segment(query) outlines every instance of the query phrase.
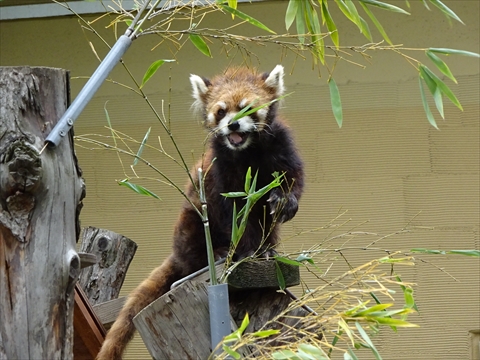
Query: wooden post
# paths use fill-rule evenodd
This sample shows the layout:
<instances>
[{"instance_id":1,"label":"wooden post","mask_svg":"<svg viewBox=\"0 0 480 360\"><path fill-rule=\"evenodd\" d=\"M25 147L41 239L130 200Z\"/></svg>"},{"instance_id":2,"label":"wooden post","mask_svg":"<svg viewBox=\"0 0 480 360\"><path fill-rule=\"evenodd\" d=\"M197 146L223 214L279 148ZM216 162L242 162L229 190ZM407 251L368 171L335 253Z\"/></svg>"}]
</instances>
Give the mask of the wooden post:
<instances>
[{"instance_id":1,"label":"wooden post","mask_svg":"<svg viewBox=\"0 0 480 360\"><path fill-rule=\"evenodd\" d=\"M133 258L137 248L137 243L124 236L111 231L92 227L88 227L83 230L82 242L80 251L96 255L98 260L96 264L82 270L79 279L79 283L86 295L92 305L103 303L117 298L123 284L129 265Z\"/></svg>"},{"instance_id":2,"label":"wooden post","mask_svg":"<svg viewBox=\"0 0 480 360\"><path fill-rule=\"evenodd\" d=\"M47 149L40 155L46 137L66 109L69 101L69 87L68 73L63 69L18 67L0 67L0 107L1 111L0 132L0 359L72 359L73 330L74 287L80 268L80 260L75 247L79 232L78 217L85 188L73 149L73 133L68 133L57 148Z\"/></svg>"}]
</instances>

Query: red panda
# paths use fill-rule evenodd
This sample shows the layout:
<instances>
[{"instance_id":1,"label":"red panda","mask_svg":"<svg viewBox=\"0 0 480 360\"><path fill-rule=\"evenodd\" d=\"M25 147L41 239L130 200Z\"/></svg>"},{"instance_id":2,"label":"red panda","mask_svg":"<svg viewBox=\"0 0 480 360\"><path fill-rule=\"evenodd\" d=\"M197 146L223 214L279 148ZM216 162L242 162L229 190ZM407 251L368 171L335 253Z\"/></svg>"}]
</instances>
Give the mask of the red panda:
<instances>
[{"instance_id":1,"label":"red panda","mask_svg":"<svg viewBox=\"0 0 480 360\"><path fill-rule=\"evenodd\" d=\"M222 193L244 191L245 176L249 167L252 174L257 174L257 190L273 181L272 173L277 172L284 175L281 186L273 189L254 206L249 216L246 229L236 249L236 254L240 257L249 256L261 249L268 254L276 245L278 238L278 224L292 219L297 211L304 184L303 163L296 149L290 130L277 115L278 103L272 100L278 99L284 92L284 68L278 64L270 73L261 74L245 68L230 68L223 74L210 80L194 75L189 76L193 89L194 109L202 115L206 127L210 133L208 147L204 156L196 165L194 169L201 167L205 176L205 187L212 240L216 258L225 255L230 245L233 207L234 200L238 210L244 205L243 200L223 197ZM121 359L124 349L133 336L135 330L132 319L141 310L169 290L172 283L207 265L207 258L203 223L197 212L189 202L185 201L174 230L173 253L142 282L129 296L127 301L107 335L97 359L102 360ZM189 184L185 193L197 209L201 209L199 196L193 185ZM268 103L269 105L237 120L231 121L237 113L248 106L252 109ZM192 171L194 182L198 185L197 171Z\"/></svg>"}]
</instances>

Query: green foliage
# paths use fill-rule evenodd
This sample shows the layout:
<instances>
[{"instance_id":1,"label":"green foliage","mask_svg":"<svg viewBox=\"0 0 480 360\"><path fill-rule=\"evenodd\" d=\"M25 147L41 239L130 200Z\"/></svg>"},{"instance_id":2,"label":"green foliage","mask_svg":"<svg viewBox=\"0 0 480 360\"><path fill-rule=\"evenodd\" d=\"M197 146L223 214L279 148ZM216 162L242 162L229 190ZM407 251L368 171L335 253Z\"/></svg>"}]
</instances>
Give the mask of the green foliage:
<instances>
[{"instance_id":1,"label":"green foliage","mask_svg":"<svg viewBox=\"0 0 480 360\"><path fill-rule=\"evenodd\" d=\"M142 82L140 86L141 89L145 84L156 72L165 62L173 62L176 60L166 59L162 59L156 61L151 64L145 73L143 77Z\"/></svg>"},{"instance_id":2,"label":"green foliage","mask_svg":"<svg viewBox=\"0 0 480 360\"><path fill-rule=\"evenodd\" d=\"M136 193L142 195L148 196L157 199L162 200L156 194L142 186L132 183L127 179L125 179L117 182L119 185L124 186L132 190Z\"/></svg>"}]
</instances>

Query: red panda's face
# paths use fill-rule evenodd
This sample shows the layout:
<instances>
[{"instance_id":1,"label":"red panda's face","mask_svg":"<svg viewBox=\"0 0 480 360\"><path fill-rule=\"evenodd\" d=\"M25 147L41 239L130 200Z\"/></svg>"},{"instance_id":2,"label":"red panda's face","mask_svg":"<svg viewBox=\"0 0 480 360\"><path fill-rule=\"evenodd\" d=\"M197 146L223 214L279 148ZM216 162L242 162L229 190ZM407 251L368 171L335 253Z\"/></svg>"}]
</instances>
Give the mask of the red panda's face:
<instances>
[{"instance_id":1,"label":"red panda's face","mask_svg":"<svg viewBox=\"0 0 480 360\"><path fill-rule=\"evenodd\" d=\"M228 70L224 75L215 78L211 81L203 79L196 75L191 75L190 79L193 89L193 95L195 99L194 107L204 115L205 126L211 130L214 136L221 138L225 146L233 150L241 150L247 148L251 142L250 135L254 132L259 132L264 130L267 124L267 117L270 107L268 103L282 95L283 91L283 67L278 64L270 74L260 75L244 68ZM247 108L246 112L266 104L267 105L249 114L239 116L238 113Z\"/></svg>"}]
</instances>

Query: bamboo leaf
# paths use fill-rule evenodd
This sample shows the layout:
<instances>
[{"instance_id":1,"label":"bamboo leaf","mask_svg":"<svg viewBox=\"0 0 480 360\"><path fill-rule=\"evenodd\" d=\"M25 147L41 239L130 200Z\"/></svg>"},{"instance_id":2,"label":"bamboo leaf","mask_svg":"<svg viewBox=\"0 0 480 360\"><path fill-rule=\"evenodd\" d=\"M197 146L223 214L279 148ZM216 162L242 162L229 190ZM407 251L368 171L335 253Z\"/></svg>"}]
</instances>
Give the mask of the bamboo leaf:
<instances>
[{"instance_id":1,"label":"bamboo leaf","mask_svg":"<svg viewBox=\"0 0 480 360\"><path fill-rule=\"evenodd\" d=\"M382 360L382 359L376 348L368 335L362 327L359 322L355 322L355 324L361 336L368 345L369 347L372 351L374 355L377 360Z\"/></svg>"},{"instance_id":2,"label":"bamboo leaf","mask_svg":"<svg viewBox=\"0 0 480 360\"><path fill-rule=\"evenodd\" d=\"M359 0L361 4L362 3L367 4L378 7L385 10L391 11L408 15L410 15L411 14L399 7L386 3L375 0Z\"/></svg>"},{"instance_id":3,"label":"bamboo leaf","mask_svg":"<svg viewBox=\"0 0 480 360\"><path fill-rule=\"evenodd\" d=\"M350 349L349 347L348 352L344 353L344 360L359 360L358 358L351 348Z\"/></svg>"},{"instance_id":4,"label":"bamboo leaf","mask_svg":"<svg viewBox=\"0 0 480 360\"><path fill-rule=\"evenodd\" d=\"M339 91L337 86L336 83L333 78L330 78L329 84L331 103L333 113L339 127L340 128L342 127L343 119L343 113Z\"/></svg>"},{"instance_id":5,"label":"bamboo leaf","mask_svg":"<svg viewBox=\"0 0 480 360\"><path fill-rule=\"evenodd\" d=\"M282 272L280 267L276 261L275 263L277 279L279 286L280 289L283 290L285 289L286 285L283 273Z\"/></svg>"},{"instance_id":6,"label":"bamboo leaf","mask_svg":"<svg viewBox=\"0 0 480 360\"><path fill-rule=\"evenodd\" d=\"M446 48L429 48L428 51L448 55L459 55L480 58L480 54L463 50L459 50Z\"/></svg>"},{"instance_id":7,"label":"bamboo leaf","mask_svg":"<svg viewBox=\"0 0 480 360\"><path fill-rule=\"evenodd\" d=\"M458 21L464 25L465 25L461 19L448 7L439 0L430 0L431 3L439 9L443 13L448 17L446 18L450 17Z\"/></svg>"},{"instance_id":8,"label":"bamboo leaf","mask_svg":"<svg viewBox=\"0 0 480 360\"><path fill-rule=\"evenodd\" d=\"M305 30L306 26L305 21L305 13L304 6L298 6L296 18L296 28L299 40L301 44L305 44L305 36L304 36L306 32ZM293 0L291 1L295 1L297 0Z\"/></svg>"},{"instance_id":9,"label":"bamboo leaf","mask_svg":"<svg viewBox=\"0 0 480 360\"><path fill-rule=\"evenodd\" d=\"M256 337L261 338L270 337L268 336L276 335L280 333L280 330L274 329L272 329L268 330L258 331L254 333L251 334Z\"/></svg>"},{"instance_id":10,"label":"bamboo leaf","mask_svg":"<svg viewBox=\"0 0 480 360\"><path fill-rule=\"evenodd\" d=\"M241 355L237 352L228 346L229 345L223 344L222 347L223 350L232 357L236 360L239 359L241 359Z\"/></svg>"},{"instance_id":11,"label":"bamboo leaf","mask_svg":"<svg viewBox=\"0 0 480 360\"><path fill-rule=\"evenodd\" d=\"M371 313L386 309L394 305L390 303L386 303L388 304L378 304L364 310L358 312L353 315L355 317L362 317Z\"/></svg>"},{"instance_id":12,"label":"bamboo leaf","mask_svg":"<svg viewBox=\"0 0 480 360\"><path fill-rule=\"evenodd\" d=\"M422 248L413 248L415 249L411 249L410 252L417 253L431 254L444 255L446 254L446 252L442 250L433 250Z\"/></svg>"},{"instance_id":13,"label":"bamboo leaf","mask_svg":"<svg viewBox=\"0 0 480 360\"><path fill-rule=\"evenodd\" d=\"M249 324L250 323L248 313L246 313L244 319L242 321L241 326L236 330L241 334L243 334L244 330L245 331Z\"/></svg>"},{"instance_id":14,"label":"bamboo leaf","mask_svg":"<svg viewBox=\"0 0 480 360\"><path fill-rule=\"evenodd\" d=\"M419 84L421 97L423 106L428 120L430 124L438 130L438 127L429 107L425 94L424 90L421 76L419 76Z\"/></svg>"},{"instance_id":15,"label":"bamboo leaf","mask_svg":"<svg viewBox=\"0 0 480 360\"><path fill-rule=\"evenodd\" d=\"M225 197L230 198L246 197L248 194L245 192L231 192L227 193L221 193L221 195Z\"/></svg>"},{"instance_id":16,"label":"bamboo leaf","mask_svg":"<svg viewBox=\"0 0 480 360\"><path fill-rule=\"evenodd\" d=\"M126 179L117 182L119 185L124 186L132 190L138 194L153 197L157 199L162 200L158 196L149 190L139 185L134 184L128 181L130 180Z\"/></svg>"},{"instance_id":17,"label":"bamboo leaf","mask_svg":"<svg viewBox=\"0 0 480 360\"><path fill-rule=\"evenodd\" d=\"M278 360L297 360L301 359L292 351L287 349L283 349L275 352L271 355L273 359ZM294 0L292 1L296 1L298 0Z\"/></svg>"},{"instance_id":18,"label":"bamboo leaf","mask_svg":"<svg viewBox=\"0 0 480 360\"><path fill-rule=\"evenodd\" d=\"M356 24L359 29L364 35L368 40L372 41L371 35L369 30L368 25L363 18L361 18L352 0L345 0L345 3L353 19L352 21Z\"/></svg>"},{"instance_id":19,"label":"bamboo leaf","mask_svg":"<svg viewBox=\"0 0 480 360\"><path fill-rule=\"evenodd\" d=\"M429 69L423 65L419 66L424 69L424 70L435 82L442 92L444 94L449 98L451 102L461 110L463 111L463 108L458 100L454 94L446 84L439 78Z\"/></svg>"},{"instance_id":20,"label":"bamboo leaf","mask_svg":"<svg viewBox=\"0 0 480 360\"><path fill-rule=\"evenodd\" d=\"M285 21L286 29L288 30L291 26L297 15L298 9L298 1L296 0L290 0L286 11L285 17Z\"/></svg>"},{"instance_id":21,"label":"bamboo leaf","mask_svg":"<svg viewBox=\"0 0 480 360\"><path fill-rule=\"evenodd\" d=\"M433 96L437 109L439 113L443 119L445 118L444 115L443 103L442 94L438 86Z\"/></svg>"},{"instance_id":22,"label":"bamboo leaf","mask_svg":"<svg viewBox=\"0 0 480 360\"><path fill-rule=\"evenodd\" d=\"M426 9L430 11L430 9L426 0L422 0L422 2L424 5Z\"/></svg>"},{"instance_id":23,"label":"bamboo leaf","mask_svg":"<svg viewBox=\"0 0 480 360\"><path fill-rule=\"evenodd\" d=\"M447 253L454 254L463 255L476 257L480 257L480 251L478 250L451 250Z\"/></svg>"},{"instance_id":24,"label":"bamboo leaf","mask_svg":"<svg viewBox=\"0 0 480 360\"><path fill-rule=\"evenodd\" d=\"M274 257L276 261L278 261L286 264L295 266L299 266L303 265L301 262L284 257L278 255Z\"/></svg>"},{"instance_id":25,"label":"bamboo leaf","mask_svg":"<svg viewBox=\"0 0 480 360\"><path fill-rule=\"evenodd\" d=\"M226 5L220 5L220 8L225 11L244 20L257 27L273 34L277 34L272 30L270 29L262 23L254 18L238 10Z\"/></svg>"},{"instance_id":26,"label":"bamboo leaf","mask_svg":"<svg viewBox=\"0 0 480 360\"><path fill-rule=\"evenodd\" d=\"M393 45L393 44L387 34L380 22L378 20L368 7L362 2L360 2L360 4L364 10L376 27L377 29L385 40L386 41L391 45Z\"/></svg>"},{"instance_id":27,"label":"bamboo leaf","mask_svg":"<svg viewBox=\"0 0 480 360\"><path fill-rule=\"evenodd\" d=\"M419 327L418 325L408 322L404 320L397 319L391 318L375 318L375 320L379 323L383 325L386 325L398 327Z\"/></svg>"},{"instance_id":28,"label":"bamboo leaf","mask_svg":"<svg viewBox=\"0 0 480 360\"><path fill-rule=\"evenodd\" d=\"M340 319L338 322L339 327L344 331L352 343L352 347L353 346L355 342L353 333L344 319L340 318Z\"/></svg>"},{"instance_id":29,"label":"bamboo leaf","mask_svg":"<svg viewBox=\"0 0 480 360\"><path fill-rule=\"evenodd\" d=\"M335 0L336 3L339 8L346 17L351 21L355 23L354 19L348 8L343 0Z\"/></svg>"},{"instance_id":30,"label":"bamboo leaf","mask_svg":"<svg viewBox=\"0 0 480 360\"><path fill-rule=\"evenodd\" d=\"M104 111L105 113L108 126L110 129L111 133L114 143L115 147L117 147L116 137L112 127L109 114L107 108L106 108L108 101L106 101L104 107Z\"/></svg>"},{"instance_id":31,"label":"bamboo leaf","mask_svg":"<svg viewBox=\"0 0 480 360\"><path fill-rule=\"evenodd\" d=\"M326 1L322 1L322 15L325 21L327 28L330 33L330 38L331 36L332 41L337 48L339 47L339 34L336 26L330 13L328 9L327 3Z\"/></svg>"},{"instance_id":32,"label":"bamboo leaf","mask_svg":"<svg viewBox=\"0 0 480 360\"><path fill-rule=\"evenodd\" d=\"M176 60L168 59L163 59L155 61L151 64L145 73L143 77L142 82L140 86L141 89L145 84L156 72L159 68L161 66L166 62L173 62Z\"/></svg>"},{"instance_id":33,"label":"bamboo leaf","mask_svg":"<svg viewBox=\"0 0 480 360\"><path fill-rule=\"evenodd\" d=\"M208 46L202 37L198 35L194 34L190 34L189 37L190 40L199 51L205 55L209 57L212 57L210 50Z\"/></svg>"},{"instance_id":34,"label":"bamboo leaf","mask_svg":"<svg viewBox=\"0 0 480 360\"><path fill-rule=\"evenodd\" d=\"M140 158L143 151L145 145L148 139L151 130L151 126L147 131L140 145L135 158L134 159L133 163L132 167L133 166L137 165L138 161L139 157Z\"/></svg>"},{"instance_id":35,"label":"bamboo leaf","mask_svg":"<svg viewBox=\"0 0 480 360\"><path fill-rule=\"evenodd\" d=\"M433 52L427 49L426 54L430 59L437 67L440 71L454 82L457 83L457 81L451 72L449 68L445 62Z\"/></svg>"},{"instance_id":36,"label":"bamboo leaf","mask_svg":"<svg viewBox=\"0 0 480 360\"><path fill-rule=\"evenodd\" d=\"M299 353L302 355L306 355L309 359L316 360L329 360L325 353L319 348L313 345L309 344L301 344L297 347L299 348Z\"/></svg>"}]
</instances>

